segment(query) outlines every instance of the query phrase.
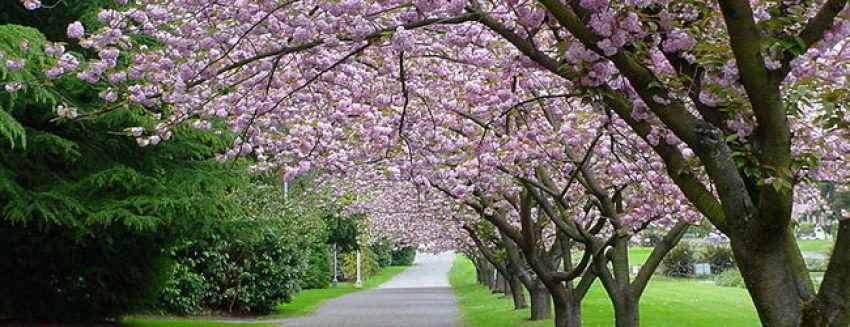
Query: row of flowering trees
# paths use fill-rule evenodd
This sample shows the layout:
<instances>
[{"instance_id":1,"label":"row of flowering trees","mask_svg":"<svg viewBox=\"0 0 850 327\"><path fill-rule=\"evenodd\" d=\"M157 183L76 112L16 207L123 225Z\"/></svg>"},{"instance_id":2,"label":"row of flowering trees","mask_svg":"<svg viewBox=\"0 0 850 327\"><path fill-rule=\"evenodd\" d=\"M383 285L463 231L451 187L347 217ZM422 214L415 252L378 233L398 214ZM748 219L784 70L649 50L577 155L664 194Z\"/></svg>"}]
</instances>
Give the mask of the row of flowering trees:
<instances>
[{"instance_id":1,"label":"row of flowering trees","mask_svg":"<svg viewBox=\"0 0 850 327\"><path fill-rule=\"evenodd\" d=\"M80 80L107 85L101 97L111 105L101 110L143 110L158 123L126 130L144 147L170 139L178 126L229 130L238 136L221 160L250 155L256 159L254 170L280 169L288 179L315 168L333 176L347 176L382 191L372 195L377 224L406 227L405 217L415 217L426 226L453 226L467 231L483 256L497 243L511 263L499 269L534 289L546 288L554 300L557 326L579 324L581 298L593 280L601 281L613 304L618 326L637 326L639 298L657 264L690 223L704 218L730 238L735 257L763 324L771 326L838 326L850 323L850 221L840 220L833 257L819 289L815 289L789 226L796 193L810 191L817 182L830 181L846 187L850 152L847 111L849 9L846 0L777 1L759 0L680 1L676 0L510 0L254 1L122 0L97 15L104 27L89 33L78 23L69 25L67 34L100 58L83 64L57 50L55 64L44 67L47 75L74 73ZM635 277L629 274L628 239L651 224L665 224L670 231ZM65 103L60 114L68 118L99 114L98 110L78 113ZM34 10L43 4L27 0L22 4ZM25 80L5 88L26 87Z\"/></svg>"}]
</instances>

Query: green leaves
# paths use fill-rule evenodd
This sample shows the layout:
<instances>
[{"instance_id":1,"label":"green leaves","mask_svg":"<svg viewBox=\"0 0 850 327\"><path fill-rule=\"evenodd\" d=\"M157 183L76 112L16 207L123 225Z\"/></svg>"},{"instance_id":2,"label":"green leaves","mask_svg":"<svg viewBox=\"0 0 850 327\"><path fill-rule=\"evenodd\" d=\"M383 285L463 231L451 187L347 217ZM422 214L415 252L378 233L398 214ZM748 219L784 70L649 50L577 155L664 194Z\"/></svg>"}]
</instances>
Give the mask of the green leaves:
<instances>
[{"instance_id":1,"label":"green leaves","mask_svg":"<svg viewBox=\"0 0 850 327\"><path fill-rule=\"evenodd\" d=\"M784 38L783 37L782 42L783 48L793 55L798 56L805 52L808 46L803 39L797 36L788 36Z\"/></svg>"},{"instance_id":2,"label":"green leaves","mask_svg":"<svg viewBox=\"0 0 850 327\"><path fill-rule=\"evenodd\" d=\"M316 210L303 211L297 201L285 202L278 186L258 181L249 186L232 192L242 210L237 214L221 219L207 219L208 227L185 239L170 252L176 263L172 275L160 297L160 305L167 311L181 313L193 312L210 309L265 313L281 302L289 300L300 288L313 251L324 249L324 223ZM329 281L325 280L317 283L323 285Z\"/></svg>"},{"instance_id":3,"label":"green leaves","mask_svg":"<svg viewBox=\"0 0 850 327\"><path fill-rule=\"evenodd\" d=\"M14 119L15 118L0 105L0 138L4 138L10 143L12 150L17 146L22 148L26 148L26 134L22 125Z\"/></svg>"}]
</instances>

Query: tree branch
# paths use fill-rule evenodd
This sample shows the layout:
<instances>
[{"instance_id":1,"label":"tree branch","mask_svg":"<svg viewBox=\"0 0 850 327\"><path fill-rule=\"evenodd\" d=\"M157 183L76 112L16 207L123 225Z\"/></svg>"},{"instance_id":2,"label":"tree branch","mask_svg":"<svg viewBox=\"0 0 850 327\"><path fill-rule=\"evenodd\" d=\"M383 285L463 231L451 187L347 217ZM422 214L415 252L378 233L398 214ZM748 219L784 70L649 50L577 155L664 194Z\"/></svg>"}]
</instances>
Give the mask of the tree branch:
<instances>
[{"instance_id":1,"label":"tree branch","mask_svg":"<svg viewBox=\"0 0 850 327\"><path fill-rule=\"evenodd\" d=\"M641 267L639 272L631 284L630 288L632 293L635 298L640 298L647 285L652 276L663 259L679 242L687 230L690 225L688 222L678 222L662 239L654 248L645 262Z\"/></svg>"},{"instance_id":2,"label":"tree branch","mask_svg":"<svg viewBox=\"0 0 850 327\"><path fill-rule=\"evenodd\" d=\"M847 0L827 0L815 16L809 20L804 28L797 37L802 41L801 48L797 49L798 53L792 53L790 49L785 49L780 58L781 68L775 71L775 79L780 81L784 79L791 70L791 62L821 40L825 31L832 27L838 14L844 9L847 4Z\"/></svg>"}]
</instances>

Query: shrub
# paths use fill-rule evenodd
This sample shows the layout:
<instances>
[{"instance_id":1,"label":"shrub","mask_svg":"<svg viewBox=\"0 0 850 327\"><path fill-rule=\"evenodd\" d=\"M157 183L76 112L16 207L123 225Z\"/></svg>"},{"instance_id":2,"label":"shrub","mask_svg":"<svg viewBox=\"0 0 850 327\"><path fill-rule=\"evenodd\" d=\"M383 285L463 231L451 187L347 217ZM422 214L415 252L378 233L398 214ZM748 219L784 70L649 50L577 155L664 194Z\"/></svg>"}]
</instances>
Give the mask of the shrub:
<instances>
[{"instance_id":1,"label":"shrub","mask_svg":"<svg viewBox=\"0 0 850 327\"><path fill-rule=\"evenodd\" d=\"M323 242L324 224L320 218L287 206L275 186L258 183L249 188L235 193L244 212L234 218L203 222L204 226L192 228L198 234L185 240L170 252L176 263L171 277L160 297L161 308L175 313L191 313L207 309L243 313L269 313L277 304L290 300L301 288L313 248Z\"/></svg>"},{"instance_id":2,"label":"shrub","mask_svg":"<svg viewBox=\"0 0 850 327\"><path fill-rule=\"evenodd\" d=\"M797 225L794 229L795 234L798 238L807 235L815 234L814 233L816 227L816 224L812 223L805 222L797 224Z\"/></svg>"},{"instance_id":3,"label":"shrub","mask_svg":"<svg viewBox=\"0 0 850 327\"><path fill-rule=\"evenodd\" d=\"M374 254L379 267L384 267L392 265L393 261L392 252L392 244L386 241L382 241L374 244L370 246L370 249Z\"/></svg>"},{"instance_id":4,"label":"shrub","mask_svg":"<svg viewBox=\"0 0 850 327\"><path fill-rule=\"evenodd\" d=\"M374 255L368 247L361 247L361 278L364 280L368 278L379 269L379 267ZM342 253L341 260L341 271L344 278L348 280L356 280L356 276L357 258L356 251Z\"/></svg>"},{"instance_id":5,"label":"shrub","mask_svg":"<svg viewBox=\"0 0 850 327\"><path fill-rule=\"evenodd\" d=\"M406 266L413 264L416 254L417 248L414 246L407 246L402 248L398 249L392 251L392 265Z\"/></svg>"},{"instance_id":6,"label":"shrub","mask_svg":"<svg viewBox=\"0 0 850 327\"><path fill-rule=\"evenodd\" d=\"M136 231L117 224L105 227L88 229L88 236L79 236L71 227L54 226L46 230L40 230L33 225L21 226L2 221L0 225L0 271L2 275L0 279L0 312L21 320L47 322L57 321L72 322L82 322L119 317L143 308L152 303L163 282L164 276L167 270L166 259L162 252L165 240L155 231Z\"/></svg>"},{"instance_id":7,"label":"shrub","mask_svg":"<svg viewBox=\"0 0 850 327\"><path fill-rule=\"evenodd\" d=\"M663 236L659 233L653 232L647 232L641 240L640 245L644 247L654 247L661 241Z\"/></svg>"},{"instance_id":8,"label":"shrub","mask_svg":"<svg viewBox=\"0 0 850 327\"><path fill-rule=\"evenodd\" d=\"M680 242L675 248L670 251L663 261L664 273L665 275L673 277L691 277L694 273L695 253L691 246L688 242Z\"/></svg>"},{"instance_id":9,"label":"shrub","mask_svg":"<svg viewBox=\"0 0 850 327\"><path fill-rule=\"evenodd\" d=\"M719 274L731 268L735 267L734 257L731 248L725 245L710 245L702 249L700 256L702 261L710 264L712 274Z\"/></svg>"},{"instance_id":10,"label":"shrub","mask_svg":"<svg viewBox=\"0 0 850 327\"><path fill-rule=\"evenodd\" d=\"M828 260L822 259L805 259L805 261L806 265L811 272L826 272L828 265Z\"/></svg>"},{"instance_id":11,"label":"shrub","mask_svg":"<svg viewBox=\"0 0 850 327\"><path fill-rule=\"evenodd\" d=\"M719 286L728 287L733 287L744 288L746 287L742 277L739 271L735 268L731 268L724 271L715 277L715 284Z\"/></svg>"},{"instance_id":12,"label":"shrub","mask_svg":"<svg viewBox=\"0 0 850 327\"><path fill-rule=\"evenodd\" d=\"M201 274L195 271L193 265L185 263L172 265L170 274L160 295L158 305L162 310L175 313L192 313L200 310L204 307L205 299L209 298L211 290L205 277Z\"/></svg>"},{"instance_id":13,"label":"shrub","mask_svg":"<svg viewBox=\"0 0 850 327\"><path fill-rule=\"evenodd\" d=\"M314 289L327 287L331 280L332 276L332 262L331 264L332 256L327 244L315 242L311 247L308 266L308 267L304 277L301 282L301 289Z\"/></svg>"},{"instance_id":14,"label":"shrub","mask_svg":"<svg viewBox=\"0 0 850 327\"><path fill-rule=\"evenodd\" d=\"M267 313L280 302L290 300L300 289L300 283L306 269L308 257L307 244L302 244L285 227L266 222L234 223L201 239L188 241L171 251L177 262L171 278L161 296L161 305L167 311L179 313L192 313L207 309L245 313L249 312Z\"/></svg>"}]
</instances>

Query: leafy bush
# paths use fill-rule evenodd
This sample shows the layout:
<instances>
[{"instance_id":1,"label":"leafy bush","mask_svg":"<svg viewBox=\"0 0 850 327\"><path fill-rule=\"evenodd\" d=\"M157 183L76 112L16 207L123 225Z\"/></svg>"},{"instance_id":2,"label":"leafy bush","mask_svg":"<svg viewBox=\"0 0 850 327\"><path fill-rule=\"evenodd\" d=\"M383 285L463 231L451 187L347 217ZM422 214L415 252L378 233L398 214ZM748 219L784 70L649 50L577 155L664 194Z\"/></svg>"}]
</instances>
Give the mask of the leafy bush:
<instances>
[{"instance_id":1,"label":"leafy bush","mask_svg":"<svg viewBox=\"0 0 850 327\"><path fill-rule=\"evenodd\" d=\"M816 224L812 223L804 222L796 225L794 229L794 233L798 238L802 236L814 234L815 228L816 228Z\"/></svg>"},{"instance_id":2,"label":"leafy bush","mask_svg":"<svg viewBox=\"0 0 850 327\"><path fill-rule=\"evenodd\" d=\"M407 246L402 248L398 249L392 251L392 265L405 266L412 265L415 259L417 248L414 246Z\"/></svg>"},{"instance_id":3,"label":"leafy bush","mask_svg":"<svg viewBox=\"0 0 850 327\"><path fill-rule=\"evenodd\" d=\"M201 229L201 236L188 239L172 250L171 254L177 263L171 278L161 295L160 302L162 308L170 312L189 313L207 309L244 313L269 313L277 304L290 300L301 288L308 266L312 249L323 240L324 223L319 217L291 208L284 203L281 195L275 186L258 183L236 193L244 211L240 217L218 221L208 221L206 228Z\"/></svg>"},{"instance_id":4,"label":"leafy bush","mask_svg":"<svg viewBox=\"0 0 850 327\"><path fill-rule=\"evenodd\" d=\"M643 236L640 241L640 245L644 247L654 247L663 239L663 234L655 231L648 231L641 235Z\"/></svg>"},{"instance_id":5,"label":"leafy bush","mask_svg":"<svg viewBox=\"0 0 850 327\"><path fill-rule=\"evenodd\" d=\"M327 244L317 242L311 245L308 267L304 277L301 282L301 289L314 289L327 287L331 280L332 276L332 269L331 265L332 255Z\"/></svg>"},{"instance_id":6,"label":"leafy bush","mask_svg":"<svg viewBox=\"0 0 850 327\"><path fill-rule=\"evenodd\" d=\"M118 225L90 229L88 236L80 237L68 228L58 227L43 231L33 226L14 225L4 220L0 225L0 271L2 275L0 282L0 311L22 320L53 321L90 321L118 317L149 305L162 285L166 268L166 261L160 250L166 241L155 232L140 232Z\"/></svg>"},{"instance_id":7,"label":"leafy bush","mask_svg":"<svg viewBox=\"0 0 850 327\"><path fill-rule=\"evenodd\" d=\"M711 273L716 275L734 267L735 267L734 257L731 248L727 245L709 245L700 251L700 257L702 261L710 264L711 268Z\"/></svg>"},{"instance_id":8,"label":"leafy bush","mask_svg":"<svg viewBox=\"0 0 850 327\"><path fill-rule=\"evenodd\" d=\"M374 244L370 246L370 249L373 253L377 262L379 267L384 267L392 265L392 244L386 241L382 241Z\"/></svg>"},{"instance_id":9,"label":"leafy bush","mask_svg":"<svg viewBox=\"0 0 850 327\"><path fill-rule=\"evenodd\" d=\"M664 269L664 274L673 277L689 277L694 274L695 252L688 242L680 242L676 247L669 252L662 262Z\"/></svg>"},{"instance_id":10,"label":"leafy bush","mask_svg":"<svg viewBox=\"0 0 850 327\"><path fill-rule=\"evenodd\" d=\"M234 223L233 225L212 232L203 239L184 242L171 252L178 263L174 266L174 274L162 294L161 302L163 308L171 312L190 313L206 309L221 310L231 312L247 312L268 313L277 303L290 300L292 296L300 290L300 279L306 270L307 254L298 240L284 227L268 222Z\"/></svg>"},{"instance_id":11,"label":"leafy bush","mask_svg":"<svg viewBox=\"0 0 850 327\"><path fill-rule=\"evenodd\" d=\"M198 311L204 307L205 299L212 296L207 279L202 275L193 270L193 265L185 263L172 265L169 277L159 296L158 303L159 308L169 312L180 313L192 313ZM176 254L172 252L172 256Z\"/></svg>"},{"instance_id":12,"label":"leafy bush","mask_svg":"<svg viewBox=\"0 0 850 327\"><path fill-rule=\"evenodd\" d=\"M361 278L364 280L369 278L373 274L379 270L379 266L374 254L368 247L361 247ZM342 253L341 260L341 271L344 278L351 281L356 280L356 276L357 258L356 251Z\"/></svg>"},{"instance_id":13,"label":"leafy bush","mask_svg":"<svg viewBox=\"0 0 850 327\"><path fill-rule=\"evenodd\" d=\"M724 271L715 277L715 284L719 286L728 287L733 287L744 288L746 287L742 277L739 271L735 268L731 268Z\"/></svg>"},{"instance_id":14,"label":"leafy bush","mask_svg":"<svg viewBox=\"0 0 850 327\"><path fill-rule=\"evenodd\" d=\"M806 265L811 272L826 272L826 271L828 267L828 260L820 259L805 259L805 261Z\"/></svg>"}]
</instances>

